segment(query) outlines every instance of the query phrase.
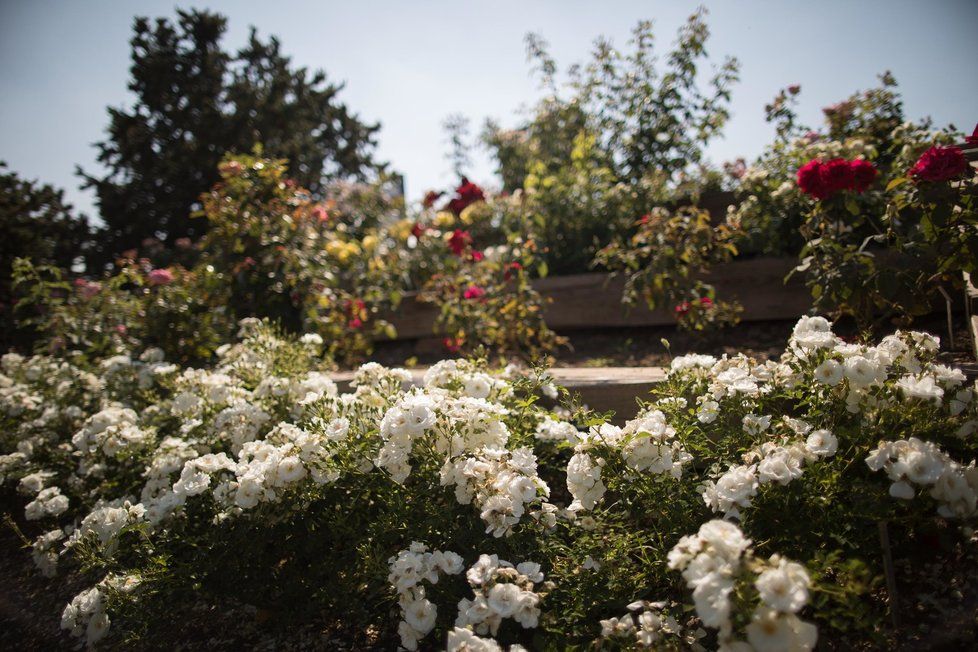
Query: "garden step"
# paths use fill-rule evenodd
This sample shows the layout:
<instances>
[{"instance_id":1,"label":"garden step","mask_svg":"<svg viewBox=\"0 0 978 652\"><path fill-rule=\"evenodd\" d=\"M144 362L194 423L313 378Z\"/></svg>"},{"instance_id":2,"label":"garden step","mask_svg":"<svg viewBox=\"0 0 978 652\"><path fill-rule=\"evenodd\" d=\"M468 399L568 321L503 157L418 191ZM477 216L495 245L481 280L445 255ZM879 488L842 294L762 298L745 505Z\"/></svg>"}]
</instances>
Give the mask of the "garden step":
<instances>
[{"instance_id":1,"label":"garden step","mask_svg":"<svg viewBox=\"0 0 978 652\"><path fill-rule=\"evenodd\" d=\"M554 368L549 371L556 383L579 395L583 403L595 410L602 412L610 410L616 412L613 422L620 423L634 416L637 412L638 406L635 399L647 398L653 387L665 379L667 369L662 367L600 367L598 368ZM332 377L342 392L349 391L354 371L332 373ZM426 368L411 369L412 381L416 384L420 384Z\"/></svg>"}]
</instances>

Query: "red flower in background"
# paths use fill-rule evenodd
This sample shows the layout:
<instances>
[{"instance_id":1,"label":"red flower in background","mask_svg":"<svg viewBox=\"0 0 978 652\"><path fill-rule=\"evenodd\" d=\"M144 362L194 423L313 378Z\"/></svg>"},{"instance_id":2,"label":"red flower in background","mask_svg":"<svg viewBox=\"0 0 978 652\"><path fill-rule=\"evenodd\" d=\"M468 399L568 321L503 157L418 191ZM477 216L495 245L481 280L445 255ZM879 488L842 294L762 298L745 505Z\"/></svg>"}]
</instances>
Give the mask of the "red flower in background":
<instances>
[{"instance_id":1,"label":"red flower in background","mask_svg":"<svg viewBox=\"0 0 978 652\"><path fill-rule=\"evenodd\" d=\"M852 190L861 193L868 189L872 184L877 176L878 172L874 165L868 161L861 159L850 161L850 167L852 175Z\"/></svg>"},{"instance_id":2,"label":"red flower in background","mask_svg":"<svg viewBox=\"0 0 978 652\"><path fill-rule=\"evenodd\" d=\"M523 266L518 262L511 262L507 267L504 272L504 279L508 281L512 279L514 275L523 269Z\"/></svg>"},{"instance_id":3,"label":"red flower in background","mask_svg":"<svg viewBox=\"0 0 978 652\"><path fill-rule=\"evenodd\" d=\"M715 303L708 297L702 297L700 300L700 305L707 309L711 309Z\"/></svg>"},{"instance_id":4,"label":"red flower in background","mask_svg":"<svg viewBox=\"0 0 978 652\"><path fill-rule=\"evenodd\" d=\"M432 207L438 199L444 195L444 192L437 192L433 190L429 190L424 196L422 202L423 208L427 209Z\"/></svg>"},{"instance_id":5,"label":"red flower in background","mask_svg":"<svg viewBox=\"0 0 978 652\"><path fill-rule=\"evenodd\" d=\"M482 287L475 285L471 285L464 291L463 295L464 299L468 300L479 299L484 299L486 292Z\"/></svg>"},{"instance_id":6,"label":"red flower in background","mask_svg":"<svg viewBox=\"0 0 978 652\"><path fill-rule=\"evenodd\" d=\"M821 172L822 179L824 186L830 195L840 191L851 189L853 182L853 174L849 161L842 159L832 159L822 165Z\"/></svg>"},{"instance_id":7,"label":"red flower in background","mask_svg":"<svg viewBox=\"0 0 978 652\"><path fill-rule=\"evenodd\" d=\"M871 186L877 175L877 170L871 162L862 159L848 160L837 158L826 162L816 159L811 160L799 169L797 175L797 183L802 192L820 200L824 200L841 191L853 191L861 194Z\"/></svg>"},{"instance_id":8,"label":"red flower in background","mask_svg":"<svg viewBox=\"0 0 978 652\"><path fill-rule=\"evenodd\" d=\"M322 206L316 206L312 211L312 215L317 219L319 223L324 223L329 220L329 216L327 210Z\"/></svg>"},{"instance_id":9,"label":"red flower in background","mask_svg":"<svg viewBox=\"0 0 978 652\"><path fill-rule=\"evenodd\" d=\"M366 305L365 302L359 299L347 300L345 306L348 317L347 327L354 330L361 328L367 315Z\"/></svg>"},{"instance_id":10,"label":"red flower in background","mask_svg":"<svg viewBox=\"0 0 978 652\"><path fill-rule=\"evenodd\" d=\"M167 285L174 280L174 274L168 269L157 268L150 271L148 275L148 280L151 285L156 286Z\"/></svg>"},{"instance_id":11,"label":"red flower in background","mask_svg":"<svg viewBox=\"0 0 978 652\"><path fill-rule=\"evenodd\" d=\"M822 173L823 163L817 159L813 159L800 168L797 173L797 185L804 193L821 200L825 199L831 194L828 190L824 183Z\"/></svg>"},{"instance_id":12,"label":"red flower in background","mask_svg":"<svg viewBox=\"0 0 978 652\"><path fill-rule=\"evenodd\" d=\"M420 223L415 223L411 229L411 233L415 238L420 239L426 231L426 227Z\"/></svg>"},{"instance_id":13,"label":"red flower in background","mask_svg":"<svg viewBox=\"0 0 978 652\"><path fill-rule=\"evenodd\" d=\"M956 178L963 175L969 167L963 152L960 148L952 146L951 147L933 146L922 154L909 173L911 177L919 181L941 182Z\"/></svg>"},{"instance_id":14,"label":"red flower in background","mask_svg":"<svg viewBox=\"0 0 978 652\"><path fill-rule=\"evenodd\" d=\"M473 262L478 262L482 261L485 257L484 253L480 251L474 250L471 253L471 258Z\"/></svg>"},{"instance_id":15,"label":"red flower in background","mask_svg":"<svg viewBox=\"0 0 978 652\"><path fill-rule=\"evenodd\" d=\"M978 124L976 124L975 128L972 135L966 137L965 139L966 143L978 145Z\"/></svg>"},{"instance_id":16,"label":"red flower in background","mask_svg":"<svg viewBox=\"0 0 978 652\"><path fill-rule=\"evenodd\" d=\"M455 229L448 241L448 245L454 255L459 256L471 245L472 238L469 232L458 229Z\"/></svg>"},{"instance_id":17,"label":"red flower in background","mask_svg":"<svg viewBox=\"0 0 978 652\"><path fill-rule=\"evenodd\" d=\"M460 337L453 338L447 337L443 339L442 344L446 350L452 353L458 353L462 346L464 342L464 338Z\"/></svg>"},{"instance_id":18,"label":"red flower in background","mask_svg":"<svg viewBox=\"0 0 978 652\"><path fill-rule=\"evenodd\" d=\"M463 177L460 184L456 189L456 195L447 205L448 210L458 215L466 208L470 205L478 201L483 201L485 198L482 188Z\"/></svg>"}]
</instances>

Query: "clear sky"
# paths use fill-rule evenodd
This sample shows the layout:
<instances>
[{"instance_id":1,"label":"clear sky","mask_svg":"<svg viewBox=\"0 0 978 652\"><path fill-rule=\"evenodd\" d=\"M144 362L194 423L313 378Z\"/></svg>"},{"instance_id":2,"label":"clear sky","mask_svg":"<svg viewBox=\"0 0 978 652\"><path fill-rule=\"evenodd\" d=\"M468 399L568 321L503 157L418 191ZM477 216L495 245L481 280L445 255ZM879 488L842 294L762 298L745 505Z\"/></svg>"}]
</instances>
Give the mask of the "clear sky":
<instances>
[{"instance_id":1,"label":"clear sky","mask_svg":"<svg viewBox=\"0 0 978 652\"><path fill-rule=\"evenodd\" d=\"M347 82L341 98L365 120L381 122L379 155L405 174L409 198L452 182L442 121L448 114L463 113L478 127L488 116L515 125L521 109L539 97L539 89L528 73L523 40L526 31L542 33L561 67L586 58L595 37L603 34L624 47L631 27L640 19L654 19L660 48L673 40L676 29L698 4L706 4L713 36L708 47L717 60L726 53L740 58L742 81L734 88L733 113L724 138L713 143L708 152L714 162L757 155L773 134L763 119L763 106L781 88L794 82L802 85L801 119L811 125L819 122L820 107L875 84L877 73L890 69L901 85L908 117L932 116L939 125L950 123L970 132L978 118L978 0L817 0L737 0L693 2L682 0L497 0L489 1L365 0L349 2L283 0L237 1L0 0L0 158L21 174L66 188L68 199L90 216L96 213L91 195L79 190L74 165L96 170L94 143L108 124L106 108L132 102L127 90L131 28L134 15L173 16L175 6L210 8L230 17L225 49L242 46L251 24L264 36L277 35L296 64L325 70L331 80ZM493 180L490 161L478 156L472 176L485 183Z\"/></svg>"}]
</instances>

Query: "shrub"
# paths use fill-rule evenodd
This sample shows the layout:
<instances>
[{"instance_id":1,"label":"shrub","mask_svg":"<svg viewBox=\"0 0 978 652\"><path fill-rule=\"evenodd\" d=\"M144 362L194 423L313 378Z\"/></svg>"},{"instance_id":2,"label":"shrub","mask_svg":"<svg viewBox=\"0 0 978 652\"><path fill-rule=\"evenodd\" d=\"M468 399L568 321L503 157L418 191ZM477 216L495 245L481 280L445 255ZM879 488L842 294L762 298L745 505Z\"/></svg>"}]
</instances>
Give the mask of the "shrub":
<instances>
[{"instance_id":1,"label":"shrub","mask_svg":"<svg viewBox=\"0 0 978 652\"><path fill-rule=\"evenodd\" d=\"M447 641L450 650L518 643L546 649L598 643L811 650L817 639L829 647L893 644L886 622L877 527L887 528L897 558L914 562L950 556L954 549L928 543L938 531L950 546L965 545L978 511L978 475L975 470L978 400L961 372L934 362L939 340L923 333L901 332L872 345L842 343L822 317L800 320L780 362L692 355L674 359L667 379L635 418L618 427L582 409L562 416L542 408L535 397L551 382L544 372L502 376L465 360L438 363L413 387L406 372L369 363L358 370L351 391L341 395L319 366L316 337L293 338L252 319L242 323L239 343L222 347L214 369L180 369L153 350L88 366L84 359L7 355L2 359L0 478L23 493L35 561L44 573L76 572L93 583L66 606L61 625L75 635L127 646L172 624L189 598L223 606L244 600L263 609L282 627L325 615L352 624L343 634L357 645L418 647ZM921 564L893 565L903 582L914 581Z\"/></svg>"}]
</instances>

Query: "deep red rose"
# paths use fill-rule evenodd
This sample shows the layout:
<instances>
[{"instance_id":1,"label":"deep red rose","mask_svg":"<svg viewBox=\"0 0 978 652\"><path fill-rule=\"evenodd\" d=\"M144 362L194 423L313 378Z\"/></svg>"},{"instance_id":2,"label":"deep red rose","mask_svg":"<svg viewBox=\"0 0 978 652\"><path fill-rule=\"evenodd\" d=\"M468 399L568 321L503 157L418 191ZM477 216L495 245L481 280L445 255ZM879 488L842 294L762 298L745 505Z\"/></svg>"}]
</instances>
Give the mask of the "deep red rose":
<instances>
[{"instance_id":1,"label":"deep red rose","mask_svg":"<svg viewBox=\"0 0 978 652\"><path fill-rule=\"evenodd\" d=\"M362 328L364 322L360 318L356 317L350 319L348 323L348 328L355 330Z\"/></svg>"},{"instance_id":2,"label":"deep red rose","mask_svg":"<svg viewBox=\"0 0 978 652\"><path fill-rule=\"evenodd\" d=\"M853 183L853 172L849 161L839 158L824 163L821 169L821 174L824 186L830 195L840 191L852 189Z\"/></svg>"},{"instance_id":3,"label":"deep red rose","mask_svg":"<svg viewBox=\"0 0 978 652\"><path fill-rule=\"evenodd\" d=\"M477 262L482 261L485 257L484 253L480 251L475 250L471 252L471 257L472 261Z\"/></svg>"},{"instance_id":4,"label":"deep red rose","mask_svg":"<svg viewBox=\"0 0 978 652\"><path fill-rule=\"evenodd\" d=\"M637 224L642 225L644 225L648 223L651 218L651 214L645 214L637 220Z\"/></svg>"},{"instance_id":5,"label":"deep red rose","mask_svg":"<svg viewBox=\"0 0 978 652\"><path fill-rule=\"evenodd\" d=\"M523 269L523 266L518 262L511 262L507 267L504 273L504 279L508 281L517 273Z\"/></svg>"},{"instance_id":6,"label":"deep red rose","mask_svg":"<svg viewBox=\"0 0 978 652\"><path fill-rule=\"evenodd\" d=\"M831 194L824 184L822 170L824 166L822 162L817 159L813 159L800 168L797 173L797 184L801 191L817 199L822 200L827 198Z\"/></svg>"},{"instance_id":7,"label":"deep red rose","mask_svg":"<svg viewBox=\"0 0 978 652\"><path fill-rule=\"evenodd\" d=\"M852 179L852 189L856 192L861 193L868 189L872 184L877 176L878 172L874 165L870 162L862 159L857 159L850 162L850 167Z\"/></svg>"},{"instance_id":8,"label":"deep red rose","mask_svg":"<svg viewBox=\"0 0 978 652\"><path fill-rule=\"evenodd\" d=\"M968 144L978 145L978 124L976 124L975 128L972 135L966 137L965 139Z\"/></svg>"},{"instance_id":9,"label":"deep red rose","mask_svg":"<svg viewBox=\"0 0 978 652\"><path fill-rule=\"evenodd\" d=\"M910 176L919 181L940 182L960 177L968 170L969 166L961 149L954 146L946 147L934 146L924 152L909 172Z\"/></svg>"},{"instance_id":10,"label":"deep red rose","mask_svg":"<svg viewBox=\"0 0 978 652\"><path fill-rule=\"evenodd\" d=\"M415 223L411 229L411 233L415 238L420 239L426 231L426 227L420 223Z\"/></svg>"},{"instance_id":11,"label":"deep red rose","mask_svg":"<svg viewBox=\"0 0 978 652\"><path fill-rule=\"evenodd\" d=\"M477 185L469 181L467 178L463 177L460 184L456 189L456 196L448 203L447 208L457 216L466 208L470 205L478 201L483 201L485 198L483 190Z\"/></svg>"},{"instance_id":12,"label":"deep red rose","mask_svg":"<svg viewBox=\"0 0 978 652\"><path fill-rule=\"evenodd\" d=\"M447 337L443 339L443 345L446 350L452 353L456 353L460 350L463 343L464 343L464 339L460 337L455 338Z\"/></svg>"},{"instance_id":13,"label":"deep red rose","mask_svg":"<svg viewBox=\"0 0 978 652\"><path fill-rule=\"evenodd\" d=\"M433 190L429 190L424 196L422 202L423 208L427 209L432 207L438 199L444 195L444 192L437 192Z\"/></svg>"},{"instance_id":14,"label":"deep red rose","mask_svg":"<svg viewBox=\"0 0 978 652\"><path fill-rule=\"evenodd\" d=\"M456 229L448 241L449 247L456 256L461 256L464 251L469 247L472 241L472 238L469 232Z\"/></svg>"},{"instance_id":15,"label":"deep red rose","mask_svg":"<svg viewBox=\"0 0 978 652\"><path fill-rule=\"evenodd\" d=\"M463 297L467 300L480 299L484 297L486 293L482 287L475 285L470 285L464 292Z\"/></svg>"}]
</instances>

